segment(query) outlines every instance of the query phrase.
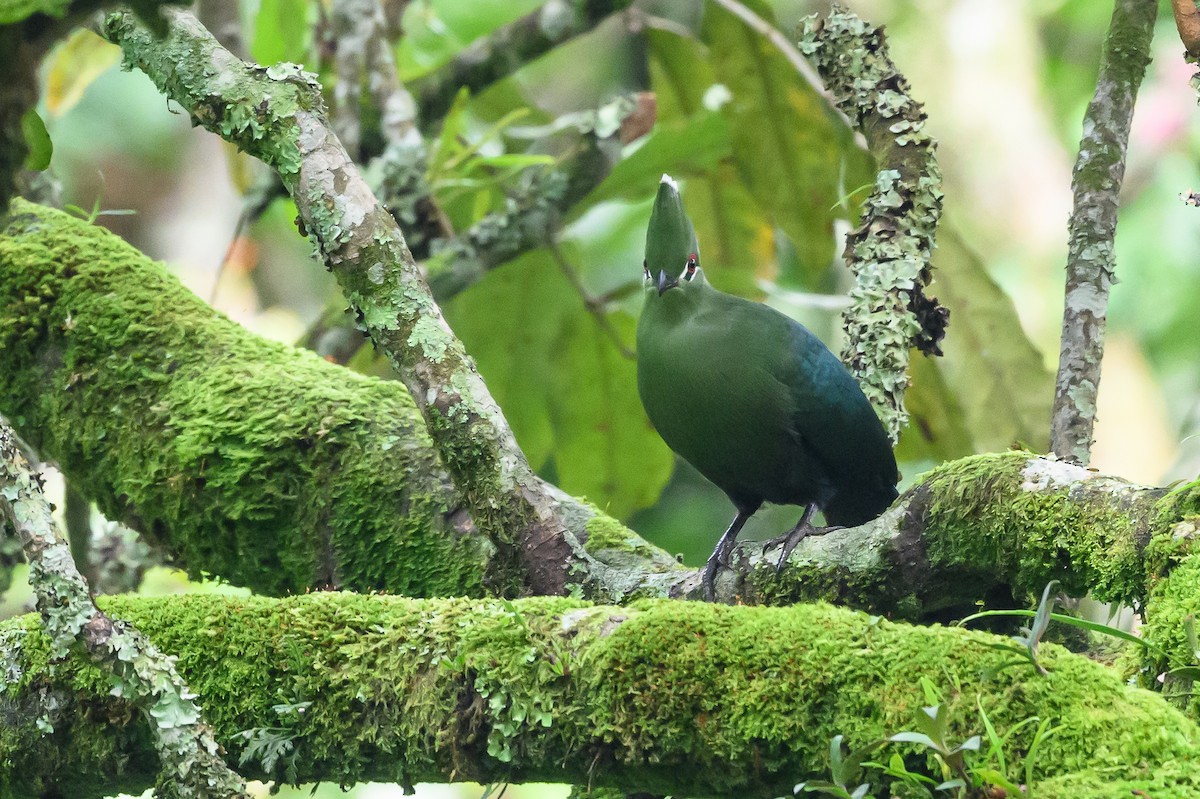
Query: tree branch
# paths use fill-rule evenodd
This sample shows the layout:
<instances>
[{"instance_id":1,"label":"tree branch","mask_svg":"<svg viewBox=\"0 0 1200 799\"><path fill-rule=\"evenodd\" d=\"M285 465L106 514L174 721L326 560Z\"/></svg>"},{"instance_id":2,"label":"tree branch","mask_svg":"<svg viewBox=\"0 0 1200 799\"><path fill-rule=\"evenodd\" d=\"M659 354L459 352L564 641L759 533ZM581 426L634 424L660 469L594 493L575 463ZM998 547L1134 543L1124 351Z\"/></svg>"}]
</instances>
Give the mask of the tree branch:
<instances>
[{"instance_id":1,"label":"tree branch","mask_svg":"<svg viewBox=\"0 0 1200 799\"><path fill-rule=\"evenodd\" d=\"M1100 63L1096 90L1084 116L1082 138L1072 180L1074 205L1069 224L1069 246L1060 354L1051 427L1051 449L1060 457L1086 465L1089 461L1102 361L1109 289L1116 279L1113 246L1129 131L1137 93L1150 57L1149 51L1157 9L1157 0L1116 0Z\"/></svg>"},{"instance_id":2,"label":"tree branch","mask_svg":"<svg viewBox=\"0 0 1200 799\"><path fill-rule=\"evenodd\" d=\"M267 593L298 592L317 585L424 595L533 591L528 574L469 523L403 386L358 376L309 354L265 342L208 309L162 269L107 232L62 213L20 202L0 235L0 409L110 517L128 522L174 552L193 574L206 571ZM1096 475L1082 468L1014 451L948 463L925 476L886 516L871 524L803 542L780 577L774 573L775 556L747 543L717 585L723 600L763 603L822 598L913 619L996 594L1024 595L1057 578L1071 591L1127 602L1146 598L1145 544L1194 511L1194 486L1171 493ZM686 596L698 589L698 575L596 511L563 498L561 507L575 507L561 533L570 557L542 561L554 581L586 597L616 601L638 596Z\"/></svg>"},{"instance_id":3,"label":"tree branch","mask_svg":"<svg viewBox=\"0 0 1200 799\"><path fill-rule=\"evenodd\" d=\"M890 60L882 32L836 5L826 19L807 18L801 32L800 50L811 59L840 107L867 140L869 150L881 167L859 227L847 236L845 259L857 277L843 321L848 337L841 357L858 379L894 443L909 419L904 404L910 348L916 346L927 354L941 354L939 344L947 323L949 312L923 293L932 276L930 260L941 209L941 174L935 158L935 143L925 130L925 112L910 95L907 82Z\"/></svg>"},{"instance_id":4,"label":"tree branch","mask_svg":"<svg viewBox=\"0 0 1200 799\"><path fill-rule=\"evenodd\" d=\"M460 89L465 88L474 92L501 80L560 44L592 29L605 18L627 7L631 0L551 0L535 11L474 41L449 63L430 74L412 83L412 90L417 99L420 118L427 121L443 118Z\"/></svg>"},{"instance_id":5,"label":"tree branch","mask_svg":"<svg viewBox=\"0 0 1200 799\"><path fill-rule=\"evenodd\" d=\"M319 86L312 76L286 64L264 70L241 62L222 48L188 13L169 13L170 33L162 43L153 39L129 14L111 14L105 24L106 35L123 48L127 65L137 65L172 99L189 111L195 120L273 166L296 203L303 223L365 330L405 382L422 413L439 454L467 503L474 521L492 541L523 561L525 572L541 594L563 591L541 567L544 557L570 558L568 543L561 538L563 497L533 475L501 412L463 348L446 323L390 214L379 204L324 119Z\"/></svg>"},{"instance_id":6,"label":"tree branch","mask_svg":"<svg viewBox=\"0 0 1200 799\"><path fill-rule=\"evenodd\" d=\"M1172 0L1171 4L1175 21L1180 38L1188 55L1195 57L1200 56L1200 9L1197 8L1195 0Z\"/></svg>"},{"instance_id":7,"label":"tree branch","mask_svg":"<svg viewBox=\"0 0 1200 799\"><path fill-rule=\"evenodd\" d=\"M21 541L30 569L30 582L36 592L50 661L60 660L79 644L102 670L110 695L123 697L151 731L151 756L160 763L159 785L171 787L180 799L249 798L244 781L218 757L219 748L188 688L175 670L172 659L155 648L137 629L98 610L89 594L87 583L75 566L68 544L59 533L42 490L42 479L22 456L9 426L0 422L0 517ZM53 703L29 697L31 706L41 705L42 713L30 720L43 734L53 731ZM46 780L22 775L22 783L41 786ZM6 684L14 670L4 669Z\"/></svg>"},{"instance_id":8,"label":"tree branch","mask_svg":"<svg viewBox=\"0 0 1200 799\"><path fill-rule=\"evenodd\" d=\"M1038 653L1047 677L1029 668L998 669L1014 656L1005 639L961 629L908 627L825 605L771 609L660 601L619 608L545 597L512 602L402 599L326 593L279 600L191 595L159 600L114 597L106 604L178 654L179 668L213 707L213 725L233 757L257 740L286 741L285 755L269 769L252 753L246 767L262 778L281 778L292 767L294 781L512 781L550 780L676 795L772 797L786 793L796 782L826 774L829 739L841 733L853 749L912 726L925 697L918 674L942 692L955 736L981 732L980 704L1004 741L1006 760L1020 769L1038 725L1023 723L1033 716L1049 720L1059 730L1037 755L1038 797L1127 797L1130 790L1185 785L1200 751L1200 729L1158 696L1125 686L1112 670L1048 644ZM122 766L143 762L144 738L86 661L76 658L46 669L47 642L26 619L0 624L0 659L17 677L0 696L0 713L16 722L0 729L0 784L20 795L30 776L52 777L45 759L70 766L86 788L71 795L80 799L141 786ZM56 699L56 728L71 726L72 736L41 735L30 717L10 712L42 694Z\"/></svg>"}]
</instances>

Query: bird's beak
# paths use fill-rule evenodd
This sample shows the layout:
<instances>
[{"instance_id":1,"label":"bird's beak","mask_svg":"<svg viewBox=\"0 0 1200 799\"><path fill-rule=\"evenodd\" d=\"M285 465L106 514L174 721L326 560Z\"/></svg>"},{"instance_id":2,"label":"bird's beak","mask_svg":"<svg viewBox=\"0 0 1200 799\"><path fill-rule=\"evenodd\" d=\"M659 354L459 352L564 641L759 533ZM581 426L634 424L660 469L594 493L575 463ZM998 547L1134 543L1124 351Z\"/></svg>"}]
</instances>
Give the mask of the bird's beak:
<instances>
[{"instance_id":1,"label":"bird's beak","mask_svg":"<svg viewBox=\"0 0 1200 799\"><path fill-rule=\"evenodd\" d=\"M668 290L678 285L678 281L672 278L669 278L664 270L660 270L658 274L657 282L656 284L658 295L661 296Z\"/></svg>"}]
</instances>

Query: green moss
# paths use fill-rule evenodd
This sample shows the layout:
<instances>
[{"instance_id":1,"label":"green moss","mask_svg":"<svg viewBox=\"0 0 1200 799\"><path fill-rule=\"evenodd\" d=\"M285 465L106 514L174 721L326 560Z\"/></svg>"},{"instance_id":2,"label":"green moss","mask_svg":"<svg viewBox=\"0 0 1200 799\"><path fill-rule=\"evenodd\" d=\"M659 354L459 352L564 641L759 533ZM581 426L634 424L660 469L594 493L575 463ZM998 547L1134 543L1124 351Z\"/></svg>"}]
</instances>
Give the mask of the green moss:
<instances>
[{"instance_id":1,"label":"green moss","mask_svg":"<svg viewBox=\"0 0 1200 799\"><path fill-rule=\"evenodd\" d=\"M627 552L648 554L650 549L643 540L631 531L624 525L593 506L589 506L595 512L586 522L587 539L585 543L586 552L594 554L602 550L613 550Z\"/></svg>"},{"instance_id":2,"label":"green moss","mask_svg":"<svg viewBox=\"0 0 1200 799\"><path fill-rule=\"evenodd\" d=\"M305 352L259 339L206 306L163 270L105 231L61 213L17 201L0 238L0 411L112 518L128 522L171 551L192 574L211 573L274 595L329 584L410 594L482 594L487 584L511 587L510 564L500 565L484 537L473 535L435 455L411 397L400 384L360 376Z\"/></svg>"},{"instance_id":3,"label":"green moss","mask_svg":"<svg viewBox=\"0 0 1200 799\"><path fill-rule=\"evenodd\" d=\"M1132 520L1146 517L1145 510L1114 502L1105 492L1072 492L1070 483L1057 484L1048 477L1044 485L1026 485L1027 479L1044 479L1027 471L1035 455L1024 451L975 456L944 464L922 478L929 490L929 522L924 534L929 560L948 579L970 579L982 571L993 581L997 573L1017 591L1037 596L1048 581L1058 579L1066 591L1077 597L1089 592L1099 600L1130 603L1144 596L1144 568L1139 537L1148 532ZM1149 496L1140 501L1153 502L1155 497Z\"/></svg>"},{"instance_id":4,"label":"green moss","mask_svg":"<svg viewBox=\"0 0 1200 799\"><path fill-rule=\"evenodd\" d=\"M1200 633L1196 626L1196 619L1200 614L1200 553L1192 552L1180 558L1168 575L1155 582L1145 609L1145 622L1142 633L1145 638L1165 652L1165 657L1146 652L1146 660L1137 676L1141 685L1154 688L1161 687L1165 694L1176 697L1180 705L1186 707L1193 718L1200 716L1200 699L1195 694L1195 670L1200 667L1192 635ZM1175 669L1188 669L1172 673Z\"/></svg>"},{"instance_id":5,"label":"green moss","mask_svg":"<svg viewBox=\"0 0 1200 799\"><path fill-rule=\"evenodd\" d=\"M1023 668L982 676L1010 656L992 648L1002 639L962 630L914 628L823 605L757 609L657 600L617 609L550 597L515 601L417 600L325 593L278 600L200 595L158 599L112 598L106 609L138 625L161 649L177 654L179 671L198 695L217 736L235 761L245 745L243 729L289 739L298 779L396 781L471 779L484 781L563 780L635 790L704 795L779 795L800 780L827 773L828 739L841 733L852 747L907 728L926 701L923 676L951 711L951 737L959 741L982 731L976 704L981 703L1002 736L1033 715L1049 719L1061 729L1042 746L1035 772L1044 778L1091 771L1117 782L1200 754L1200 730L1149 692L1127 688L1106 668L1047 644L1041 655L1048 677ZM73 796L95 796L113 785L96 775L136 767L139 725L124 717L100 670L74 655L50 668L48 642L29 618L0 624L4 644L20 630L19 674L0 693L0 716L7 718L45 690L59 692L63 721L86 710L101 714L71 727L74 738L31 736L30 726L0 726L0 787L52 756L94 784ZM1034 732L1028 724L1010 736L1005 756L1019 769ZM253 762L243 770L248 776L271 777Z\"/></svg>"}]
</instances>

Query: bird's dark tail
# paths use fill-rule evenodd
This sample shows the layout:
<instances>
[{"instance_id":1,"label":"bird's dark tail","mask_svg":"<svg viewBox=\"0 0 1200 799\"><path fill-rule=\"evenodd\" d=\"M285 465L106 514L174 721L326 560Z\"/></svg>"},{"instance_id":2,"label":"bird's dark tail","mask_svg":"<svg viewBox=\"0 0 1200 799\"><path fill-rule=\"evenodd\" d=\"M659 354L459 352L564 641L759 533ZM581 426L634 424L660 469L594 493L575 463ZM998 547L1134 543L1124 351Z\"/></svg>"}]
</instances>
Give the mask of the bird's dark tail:
<instances>
[{"instance_id":1,"label":"bird's dark tail","mask_svg":"<svg viewBox=\"0 0 1200 799\"><path fill-rule=\"evenodd\" d=\"M895 486L884 484L857 486L853 489L839 491L823 509L827 524L835 526L848 527L858 526L876 518L884 512L898 496Z\"/></svg>"}]
</instances>

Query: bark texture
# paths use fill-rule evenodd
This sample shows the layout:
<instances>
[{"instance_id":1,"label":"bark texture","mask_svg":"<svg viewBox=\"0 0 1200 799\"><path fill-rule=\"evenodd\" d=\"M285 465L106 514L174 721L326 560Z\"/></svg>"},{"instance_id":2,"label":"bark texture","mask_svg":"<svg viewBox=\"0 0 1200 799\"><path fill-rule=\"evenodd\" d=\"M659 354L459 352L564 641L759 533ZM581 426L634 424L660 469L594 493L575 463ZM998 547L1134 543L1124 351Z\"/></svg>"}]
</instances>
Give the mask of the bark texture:
<instances>
[{"instance_id":1,"label":"bark texture","mask_svg":"<svg viewBox=\"0 0 1200 799\"><path fill-rule=\"evenodd\" d=\"M1116 278L1114 240L1129 131L1137 92L1150 59L1150 45L1158 4L1156 0L1116 0L1112 20L1105 40L1095 94L1085 113L1082 139L1072 178L1074 205L1069 224L1069 247L1059 364L1051 430L1051 449L1060 457L1086 465L1089 461L1103 353L1109 291Z\"/></svg>"}]
</instances>

